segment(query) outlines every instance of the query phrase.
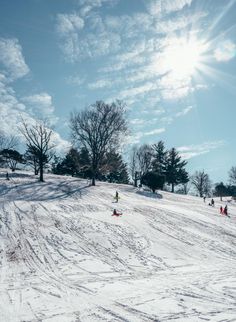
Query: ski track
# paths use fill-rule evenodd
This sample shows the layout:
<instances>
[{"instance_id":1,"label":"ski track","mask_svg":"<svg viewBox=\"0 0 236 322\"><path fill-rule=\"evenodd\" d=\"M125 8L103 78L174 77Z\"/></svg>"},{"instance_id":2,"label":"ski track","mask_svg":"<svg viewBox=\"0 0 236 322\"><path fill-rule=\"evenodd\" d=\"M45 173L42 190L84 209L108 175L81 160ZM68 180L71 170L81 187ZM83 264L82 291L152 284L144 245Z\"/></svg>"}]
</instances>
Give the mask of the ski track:
<instances>
[{"instance_id":1,"label":"ski track","mask_svg":"<svg viewBox=\"0 0 236 322\"><path fill-rule=\"evenodd\" d=\"M161 195L155 197L149 192L136 189L130 186L100 183L95 187L88 186L86 180L48 175L45 183L39 184L32 175L18 174L7 183L0 175L0 322L82 322L109 321L120 322L173 321L214 321L229 322L236 321L236 203L229 203L230 218L219 215L219 206L225 204L217 199L214 209L197 197L177 195L165 192ZM123 216L116 218L111 216L114 208L123 212ZM118 203L114 202L114 194L117 189L121 197Z\"/></svg>"}]
</instances>

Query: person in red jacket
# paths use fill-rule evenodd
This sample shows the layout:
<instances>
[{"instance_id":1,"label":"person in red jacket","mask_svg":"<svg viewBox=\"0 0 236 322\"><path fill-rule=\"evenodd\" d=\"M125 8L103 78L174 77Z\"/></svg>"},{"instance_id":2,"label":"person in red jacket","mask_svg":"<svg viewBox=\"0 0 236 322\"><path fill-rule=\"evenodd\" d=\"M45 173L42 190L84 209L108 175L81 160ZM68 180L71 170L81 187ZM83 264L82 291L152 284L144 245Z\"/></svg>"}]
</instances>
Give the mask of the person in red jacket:
<instances>
[{"instance_id":1,"label":"person in red jacket","mask_svg":"<svg viewBox=\"0 0 236 322\"><path fill-rule=\"evenodd\" d=\"M117 216L117 217L122 215L122 213L118 213L115 208L113 211L112 217L113 216Z\"/></svg>"},{"instance_id":2,"label":"person in red jacket","mask_svg":"<svg viewBox=\"0 0 236 322\"><path fill-rule=\"evenodd\" d=\"M220 214L223 214L223 207L221 205L220 210Z\"/></svg>"}]
</instances>

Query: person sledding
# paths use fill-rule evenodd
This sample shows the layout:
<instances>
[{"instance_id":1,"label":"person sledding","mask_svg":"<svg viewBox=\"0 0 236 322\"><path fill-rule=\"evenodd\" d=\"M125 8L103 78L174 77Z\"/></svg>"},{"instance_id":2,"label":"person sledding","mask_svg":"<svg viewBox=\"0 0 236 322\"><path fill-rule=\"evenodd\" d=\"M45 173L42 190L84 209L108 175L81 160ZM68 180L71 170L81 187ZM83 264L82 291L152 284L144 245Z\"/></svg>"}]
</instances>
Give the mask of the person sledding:
<instances>
[{"instance_id":1,"label":"person sledding","mask_svg":"<svg viewBox=\"0 0 236 322\"><path fill-rule=\"evenodd\" d=\"M121 212L117 212L116 208L115 210L114 208L112 216L118 216L116 217L122 216L122 213Z\"/></svg>"}]
</instances>

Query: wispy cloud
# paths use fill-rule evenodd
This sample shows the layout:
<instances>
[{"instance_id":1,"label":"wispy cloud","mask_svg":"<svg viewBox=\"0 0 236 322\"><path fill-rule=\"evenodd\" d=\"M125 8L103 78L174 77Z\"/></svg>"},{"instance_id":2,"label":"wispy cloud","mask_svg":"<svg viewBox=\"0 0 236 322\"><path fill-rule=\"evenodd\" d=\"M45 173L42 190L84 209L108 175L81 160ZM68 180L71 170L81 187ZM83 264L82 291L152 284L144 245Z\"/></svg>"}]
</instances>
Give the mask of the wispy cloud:
<instances>
[{"instance_id":1,"label":"wispy cloud","mask_svg":"<svg viewBox=\"0 0 236 322\"><path fill-rule=\"evenodd\" d=\"M11 79L11 80L15 80L24 76L28 74L30 70L26 63L22 52L22 48L17 39L13 38L9 39L10 38L0 38L0 62L4 67L6 70L6 72Z\"/></svg>"},{"instance_id":2,"label":"wispy cloud","mask_svg":"<svg viewBox=\"0 0 236 322\"><path fill-rule=\"evenodd\" d=\"M185 115L189 113L193 108L193 106L188 106L181 111L177 113L176 112L176 117L180 117Z\"/></svg>"},{"instance_id":3,"label":"wispy cloud","mask_svg":"<svg viewBox=\"0 0 236 322\"><path fill-rule=\"evenodd\" d=\"M31 116L35 116L41 119L46 119L51 123L49 124L54 124L56 123L58 119L55 115L54 113L55 111L55 107L54 107L52 102L52 98L48 93L44 92L41 93L32 95L25 97L22 98L22 100L26 105L28 107L28 111L33 115Z\"/></svg>"},{"instance_id":4,"label":"wispy cloud","mask_svg":"<svg viewBox=\"0 0 236 322\"><path fill-rule=\"evenodd\" d=\"M201 143L203 144L184 146L178 147L177 149L181 156L185 159L190 159L197 156L208 153L213 150L222 147L225 143L225 141L221 140L220 141L216 141Z\"/></svg>"},{"instance_id":5,"label":"wispy cloud","mask_svg":"<svg viewBox=\"0 0 236 322\"><path fill-rule=\"evenodd\" d=\"M219 42L218 48L216 48L214 52L214 56L217 61L222 62L228 61L232 59L236 56L236 44L230 40L226 40L220 43Z\"/></svg>"},{"instance_id":6,"label":"wispy cloud","mask_svg":"<svg viewBox=\"0 0 236 322\"><path fill-rule=\"evenodd\" d=\"M74 13L72 14L58 14L57 17L57 31L62 35L66 35L71 33L75 33L80 30L83 29L84 25L84 21L78 14Z\"/></svg>"},{"instance_id":7,"label":"wispy cloud","mask_svg":"<svg viewBox=\"0 0 236 322\"><path fill-rule=\"evenodd\" d=\"M65 79L67 83L67 84L72 85L79 86L83 84L84 84L85 80L85 77L81 77L77 75L73 75L66 77L66 79Z\"/></svg>"},{"instance_id":8,"label":"wispy cloud","mask_svg":"<svg viewBox=\"0 0 236 322\"><path fill-rule=\"evenodd\" d=\"M164 127L160 128L154 129L150 131L141 131L137 132L129 137L127 138L126 143L127 145L132 144L136 144L140 143L141 139L144 138L156 135L158 135L166 131L167 130Z\"/></svg>"},{"instance_id":9,"label":"wispy cloud","mask_svg":"<svg viewBox=\"0 0 236 322\"><path fill-rule=\"evenodd\" d=\"M1 110L0 126L1 130L7 135L16 135L18 132L18 127L20 124L21 116L28 124L34 124L36 117L35 115L32 115L30 111L26 105L20 102L16 96L16 94L12 87L10 87L4 75L0 74L0 112ZM65 140L55 131L53 131L53 139L56 144L58 152L66 149L71 145ZM42 95L33 95L27 99L33 103L40 102L46 106L48 103L50 106L50 97L45 93ZM22 137L19 138L23 141L24 141Z\"/></svg>"},{"instance_id":10,"label":"wispy cloud","mask_svg":"<svg viewBox=\"0 0 236 322\"><path fill-rule=\"evenodd\" d=\"M186 6L190 6L192 2L192 0L158 0L160 1L152 0L144 0L144 2L146 6L148 11L153 15L160 15L167 14L181 10Z\"/></svg>"}]
</instances>

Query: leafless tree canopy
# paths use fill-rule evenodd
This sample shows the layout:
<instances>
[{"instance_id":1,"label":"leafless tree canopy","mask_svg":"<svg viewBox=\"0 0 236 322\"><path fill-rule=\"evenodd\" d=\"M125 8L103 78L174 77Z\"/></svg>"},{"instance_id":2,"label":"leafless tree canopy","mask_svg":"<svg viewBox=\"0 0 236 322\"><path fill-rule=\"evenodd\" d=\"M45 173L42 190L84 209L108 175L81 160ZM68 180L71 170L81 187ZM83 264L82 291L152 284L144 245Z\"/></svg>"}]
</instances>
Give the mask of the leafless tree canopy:
<instances>
[{"instance_id":1,"label":"leafless tree canopy","mask_svg":"<svg viewBox=\"0 0 236 322\"><path fill-rule=\"evenodd\" d=\"M131 151L130 158L130 171L132 179L133 180L135 180L136 176L135 173L137 173L139 171L138 160L137 154L138 148L135 146L134 146Z\"/></svg>"},{"instance_id":2,"label":"leafless tree canopy","mask_svg":"<svg viewBox=\"0 0 236 322\"><path fill-rule=\"evenodd\" d=\"M116 150L119 146L121 133L122 134L126 133L127 129L127 124L125 118L125 112L124 105L119 101L115 102L111 104L107 104L102 101L97 102L81 112L74 112L71 116L70 122L73 139L77 142L89 152L91 159L91 165L93 173L93 180L92 184L95 185L95 178L101 162L106 153L111 150Z\"/></svg>"},{"instance_id":3,"label":"leafless tree canopy","mask_svg":"<svg viewBox=\"0 0 236 322\"><path fill-rule=\"evenodd\" d=\"M0 132L0 151L4 149L16 149L17 145L18 147L19 142L16 136L12 135L8 136L4 133L2 132Z\"/></svg>"},{"instance_id":4,"label":"leafless tree canopy","mask_svg":"<svg viewBox=\"0 0 236 322\"><path fill-rule=\"evenodd\" d=\"M141 174L145 174L147 172L151 169L153 153L153 150L151 146L146 144L141 145L137 151L137 157L139 165L139 167Z\"/></svg>"},{"instance_id":5,"label":"leafless tree canopy","mask_svg":"<svg viewBox=\"0 0 236 322\"><path fill-rule=\"evenodd\" d=\"M236 185L236 166L234 167L232 167L229 172L229 176L230 182L231 184Z\"/></svg>"},{"instance_id":6,"label":"leafless tree canopy","mask_svg":"<svg viewBox=\"0 0 236 322\"><path fill-rule=\"evenodd\" d=\"M211 191L211 183L208 174L205 173L204 170L202 171L196 171L194 175L192 176L191 181L192 184L197 192L199 193L200 197L203 197L203 195L209 195Z\"/></svg>"},{"instance_id":7,"label":"leafless tree canopy","mask_svg":"<svg viewBox=\"0 0 236 322\"><path fill-rule=\"evenodd\" d=\"M53 147L50 143L52 132L52 130L48 129L45 123L46 122L38 122L34 125L30 125L26 123L26 122L22 120L22 124L20 128L19 127L20 131L25 138L27 147L29 151L34 151L35 155L38 159L39 164L40 180L41 181L43 181L43 174L45 163L49 154L49 152Z\"/></svg>"}]
</instances>

